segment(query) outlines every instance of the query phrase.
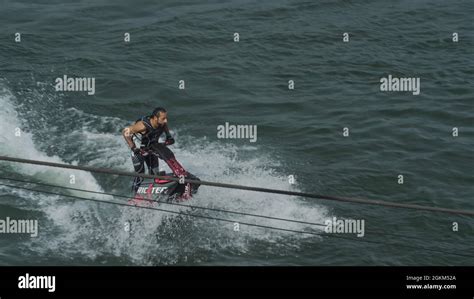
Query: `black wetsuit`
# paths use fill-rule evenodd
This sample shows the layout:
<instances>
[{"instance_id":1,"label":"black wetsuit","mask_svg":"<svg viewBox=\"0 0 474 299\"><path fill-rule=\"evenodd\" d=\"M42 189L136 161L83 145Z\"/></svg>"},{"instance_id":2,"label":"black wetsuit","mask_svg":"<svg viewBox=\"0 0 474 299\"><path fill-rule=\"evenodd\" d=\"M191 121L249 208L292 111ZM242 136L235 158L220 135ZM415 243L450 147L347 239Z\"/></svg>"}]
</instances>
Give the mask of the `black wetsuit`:
<instances>
[{"instance_id":1,"label":"black wetsuit","mask_svg":"<svg viewBox=\"0 0 474 299\"><path fill-rule=\"evenodd\" d=\"M142 154L136 154L132 152L132 161L134 168L135 172L141 173L145 173L144 164L146 163L148 169L148 173L152 175L159 173L159 155L154 151L150 151L151 148L158 145L159 137L165 132L167 140L172 137L166 124L157 128L153 128L151 124L149 116L145 116L135 122L143 121L146 131L143 133L135 135L141 142L140 148L144 150ZM143 180L144 179L140 177L136 177L133 184L133 190L136 191Z\"/></svg>"}]
</instances>

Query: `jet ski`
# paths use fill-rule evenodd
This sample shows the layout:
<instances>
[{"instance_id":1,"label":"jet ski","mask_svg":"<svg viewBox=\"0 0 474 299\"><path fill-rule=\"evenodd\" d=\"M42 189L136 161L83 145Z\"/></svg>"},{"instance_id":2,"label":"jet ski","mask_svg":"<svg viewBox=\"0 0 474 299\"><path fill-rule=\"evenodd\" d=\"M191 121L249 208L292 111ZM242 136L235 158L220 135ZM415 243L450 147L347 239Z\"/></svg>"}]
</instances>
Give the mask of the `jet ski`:
<instances>
[{"instance_id":1,"label":"jet ski","mask_svg":"<svg viewBox=\"0 0 474 299\"><path fill-rule=\"evenodd\" d=\"M201 184L195 183L184 183L183 179L187 179L199 181L199 178L192 174L186 171L176 159L172 151L162 143L159 143L152 146L150 150L156 153L161 160L165 161L172 171L170 174L163 171L157 174L155 174L164 178L144 178L140 183L133 195L133 199L129 200L129 204L138 205L152 205L157 202L180 202L189 200L198 190Z\"/></svg>"}]
</instances>

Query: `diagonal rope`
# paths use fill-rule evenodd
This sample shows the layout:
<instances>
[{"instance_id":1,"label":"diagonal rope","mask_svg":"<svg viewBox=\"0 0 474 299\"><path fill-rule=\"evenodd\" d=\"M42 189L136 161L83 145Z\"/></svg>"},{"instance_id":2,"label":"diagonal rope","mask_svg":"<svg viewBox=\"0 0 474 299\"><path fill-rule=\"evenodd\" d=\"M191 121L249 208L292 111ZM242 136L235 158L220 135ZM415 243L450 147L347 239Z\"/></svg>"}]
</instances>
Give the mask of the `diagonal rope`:
<instances>
[{"instance_id":1,"label":"diagonal rope","mask_svg":"<svg viewBox=\"0 0 474 299\"><path fill-rule=\"evenodd\" d=\"M347 202L374 205L397 208L402 208L419 210L444 213L474 216L474 211L468 210L463 210L421 205L410 204L391 202L379 200L358 199L352 198L331 196L291 191L273 189L247 186L232 184L214 182L185 179L185 183L197 184L218 187L244 190L270 193L306 197L311 198ZM0 160L12 162L23 163L53 167L86 171L109 174L136 177L166 179L168 180L179 181L179 178L164 176L141 174L104 168L99 168L84 166L79 166L57 163L2 156L0 156Z\"/></svg>"},{"instance_id":2,"label":"diagonal rope","mask_svg":"<svg viewBox=\"0 0 474 299\"><path fill-rule=\"evenodd\" d=\"M313 225L317 226L326 227L328 224L310 222L291 219L271 216L242 212L223 209L205 207L187 204L182 204L173 202L142 199L144 201L170 205L181 206L197 209L213 211L252 217L283 221L309 225ZM95 194L104 195L127 199L133 199L133 197L112 193L88 190L83 189L49 184L24 180L0 177L0 179L32 184L42 186L55 188L59 188L67 190L83 192ZM398 234L376 230L365 231L368 234L390 236L411 239L422 241L422 239L416 237Z\"/></svg>"}]
</instances>

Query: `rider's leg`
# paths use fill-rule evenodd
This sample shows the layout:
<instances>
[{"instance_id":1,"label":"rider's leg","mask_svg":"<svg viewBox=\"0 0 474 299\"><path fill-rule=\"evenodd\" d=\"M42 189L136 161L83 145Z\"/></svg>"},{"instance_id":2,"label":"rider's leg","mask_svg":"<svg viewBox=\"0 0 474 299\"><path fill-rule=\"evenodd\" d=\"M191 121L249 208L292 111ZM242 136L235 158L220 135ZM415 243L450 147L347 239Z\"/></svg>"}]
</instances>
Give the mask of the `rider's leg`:
<instances>
[{"instance_id":1,"label":"rider's leg","mask_svg":"<svg viewBox=\"0 0 474 299\"><path fill-rule=\"evenodd\" d=\"M140 154L135 154L132 152L131 156L134 169L135 172L139 173L143 173L145 172L144 165L145 160L143 156ZM135 192L139 189L138 188L143 180L143 178L139 177L135 177L132 187L132 191Z\"/></svg>"},{"instance_id":2,"label":"rider's leg","mask_svg":"<svg viewBox=\"0 0 474 299\"><path fill-rule=\"evenodd\" d=\"M187 171L183 168L181 164L177 161L172 151L165 146L160 144L154 146L154 151L158 154L160 158L164 160L176 176L180 177L181 175L186 176L188 175Z\"/></svg>"},{"instance_id":3,"label":"rider's leg","mask_svg":"<svg viewBox=\"0 0 474 299\"><path fill-rule=\"evenodd\" d=\"M148 173L151 175L158 175L159 173L159 161L158 154L154 153L155 152L150 152L145 160L148 168Z\"/></svg>"},{"instance_id":4,"label":"rider's leg","mask_svg":"<svg viewBox=\"0 0 474 299\"><path fill-rule=\"evenodd\" d=\"M183 176L186 178L188 177L188 173L176 159L173 153L170 149L165 146L161 144L157 144L153 148L160 158L164 160L176 176L179 177ZM190 183L184 183L184 191L179 200L186 200L191 198L191 193L192 189Z\"/></svg>"}]
</instances>

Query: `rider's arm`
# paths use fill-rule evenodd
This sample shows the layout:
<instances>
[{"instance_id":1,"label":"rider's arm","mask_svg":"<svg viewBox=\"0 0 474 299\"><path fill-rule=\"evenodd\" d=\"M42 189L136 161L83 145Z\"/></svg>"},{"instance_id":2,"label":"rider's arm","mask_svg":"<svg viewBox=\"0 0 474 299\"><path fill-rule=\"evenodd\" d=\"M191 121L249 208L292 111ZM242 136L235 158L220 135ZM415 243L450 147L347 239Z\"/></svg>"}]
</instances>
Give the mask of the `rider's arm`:
<instances>
[{"instance_id":1,"label":"rider's arm","mask_svg":"<svg viewBox=\"0 0 474 299\"><path fill-rule=\"evenodd\" d=\"M166 135L166 139L168 139L172 138L171 133L170 135L169 129L167 125L168 124L165 124L164 129L164 131Z\"/></svg>"},{"instance_id":2,"label":"rider's arm","mask_svg":"<svg viewBox=\"0 0 474 299\"><path fill-rule=\"evenodd\" d=\"M129 147L132 151L135 147L135 145L132 138L134 134L138 133L142 133L146 131L146 128L143 122L144 121L138 121L138 122L130 126L125 128L122 130L122 134L127 143Z\"/></svg>"},{"instance_id":3,"label":"rider's arm","mask_svg":"<svg viewBox=\"0 0 474 299\"><path fill-rule=\"evenodd\" d=\"M169 131L169 129L167 125L165 125L164 129L165 135L166 133L166 138L165 145L171 145L175 143L175 141L173 137L171 135Z\"/></svg>"}]
</instances>

